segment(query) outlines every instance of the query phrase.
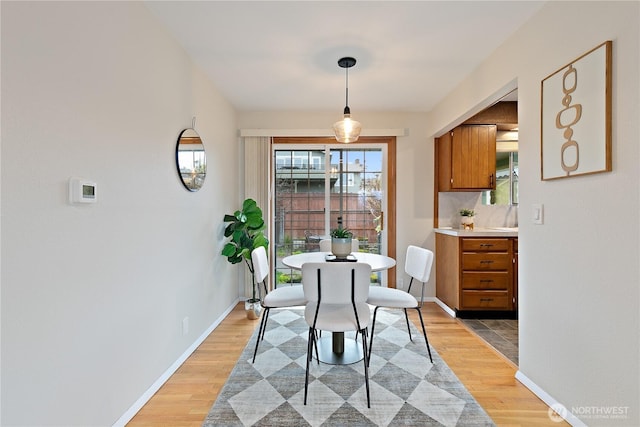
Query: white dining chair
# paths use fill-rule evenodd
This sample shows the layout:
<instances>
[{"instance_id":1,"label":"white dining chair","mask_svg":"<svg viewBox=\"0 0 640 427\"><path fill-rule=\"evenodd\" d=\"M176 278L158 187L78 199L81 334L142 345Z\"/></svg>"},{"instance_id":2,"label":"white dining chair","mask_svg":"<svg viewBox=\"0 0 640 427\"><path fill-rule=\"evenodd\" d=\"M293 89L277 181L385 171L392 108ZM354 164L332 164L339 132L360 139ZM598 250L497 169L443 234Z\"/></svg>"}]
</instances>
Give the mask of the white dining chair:
<instances>
[{"instance_id":1,"label":"white dining chair","mask_svg":"<svg viewBox=\"0 0 640 427\"><path fill-rule=\"evenodd\" d=\"M405 265L405 271L411 278L409 286L407 291L391 288L377 286L371 287L367 302L371 305L375 306L369 348L369 353L371 353L374 336L375 322L378 309L381 307L393 309L403 309L410 339L412 339L408 316L407 309L415 309L418 313L427 349L431 363L433 362L426 331L421 311L422 301L419 305L415 297L409 293L414 279L421 281L423 286L422 296L424 292L424 284L428 281L433 262L433 252L427 249L411 245L407 249Z\"/></svg>"},{"instance_id":2,"label":"white dining chair","mask_svg":"<svg viewBox=\"0 0 640 427\"><path fill-rule=\"evenodd\" d=\"M260 246L252 251L251 255L255 278L260 291L261 301L261 305L264 311L257 337L253 358L254 363L258 349L259 344L264 338L266 328L269 314L272 308L285 308L305 305L307 301L305 298L302 285L296 285L281 287L268 291L267 279L269 272L269 264L265 248Z\"/></svg>"},{"instance_id":3,"label":"white dining chair","mask_svg":"<svg viewBox=\"0 0 640 427\"><path fill-rule=\"evenodd\" d=\"M409 294L414 280L415 279L421 283L421 293L420 306L422 306L424 299L424 289L426 284L429 280L431 270L434 258L434 253L427 249L417 246L409 245L406 252L405 271L411 278L407 290Z\"/></svg>"},{"instance_id":4,"label":"white dining chair","mask_svg":"<svg viewBox=\"0 0 640 427\"><path fill-rule=\"evenodd\" d=\"M323 239L319 242L320 252L330 252L332 251L331 246L331 239ZM354 238L352 240L352 252L358 252L359 250L359 240Z\"/></svg>"},{"instance_id":5,"label":"white dining chair","mask_svg":"<svg viewBox=\"0 0 640 427\"><path fill-rule=\"evenodd\" d=\"M356 331L363 336L362 342L365 382L367 398L367 406L370 407L369 379L368 374L368 352L366 339L370 320L370 308L367 302L370 286L371 265L363 263L305 263L302 267L302 278L305 297L308 301L305 308L305 319L309 327L306 367L304 402L306 406L309 377L309 367L314 349L317 357L317 331L343 332Z\"/></svg>"}]
</instances>

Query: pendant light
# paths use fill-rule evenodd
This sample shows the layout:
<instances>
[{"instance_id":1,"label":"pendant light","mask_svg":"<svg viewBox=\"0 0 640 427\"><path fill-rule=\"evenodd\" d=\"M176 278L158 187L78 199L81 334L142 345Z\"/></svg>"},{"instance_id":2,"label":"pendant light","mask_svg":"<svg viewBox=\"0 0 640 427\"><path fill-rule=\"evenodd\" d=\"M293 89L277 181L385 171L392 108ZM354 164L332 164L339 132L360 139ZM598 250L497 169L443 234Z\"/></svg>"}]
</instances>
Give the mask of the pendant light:
<instances>
[{"instance_id":1,"label":"pendant light","mask_svg":"<svg viewBox=\"0 0 640 427\"><path fill-rule=\"evenodd\" d=\"M361 131L361 123L350 118L350 110L348 104L348 69L352 67L356 64L356 59L351 57L343 57L338 61L338 65L346 70L346 99L344 111L344 116L343 120L334 123L333 127L337 141L343 143L348 143L357 141Z\"/></svg>"}]
</instances>

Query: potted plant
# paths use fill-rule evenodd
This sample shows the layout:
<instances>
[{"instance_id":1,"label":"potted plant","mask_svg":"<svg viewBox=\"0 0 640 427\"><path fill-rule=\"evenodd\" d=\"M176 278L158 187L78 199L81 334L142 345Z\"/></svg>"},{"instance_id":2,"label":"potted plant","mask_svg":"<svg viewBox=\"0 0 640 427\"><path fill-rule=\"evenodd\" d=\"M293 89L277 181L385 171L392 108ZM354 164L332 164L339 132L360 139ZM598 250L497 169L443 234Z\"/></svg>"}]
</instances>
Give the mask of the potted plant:
<instances>
[{"instance_id":1,"label":"potted plant","mask_svg":"<svg viewBox=\"0 0 640 427\"><path fill-rule=\"evenodd\" d=\"M346 258L352 251L352 245L353 233L346 228L339 226L338 228L331 230L330 234L331 238L331 249L333 254L338 258Z\"/></svg>"},{"instance_id":2,"label":"potted plant","mask_svg":"<svg viewBox=\"0 0 640 427\"><path fill-rule=\"evenodd\" d=\"M461 216L461 227L464 229L468 229L473 230L474 228L474 221L475 211L471 209L468 209L464 208L466 209L461 209L459 212Z\"/></svg>"},{"instance_id":3,"label":"potted plant","mask_svg":"<svg viewBox=\"0 0 640 427\"><path fill-rule=\"evenodd\" d=\"M235 211L233 214L224 214L224 222L229 224L225 227L224 236L231 239L225 245L222 251L222 255L227 257L228 261L233 264L245 262L252 276L252 297L245 302L245 308L248 318L253 319L259 318L261 310L259 294L256 289L257 285L255 281L254 269L251 257L251 253L256 247L264 246L267 250L269 242L264 233L266 226L261 209L257 205L256 201L250 198L243 201L242 210Z\"/></svg>"}]
</instances>

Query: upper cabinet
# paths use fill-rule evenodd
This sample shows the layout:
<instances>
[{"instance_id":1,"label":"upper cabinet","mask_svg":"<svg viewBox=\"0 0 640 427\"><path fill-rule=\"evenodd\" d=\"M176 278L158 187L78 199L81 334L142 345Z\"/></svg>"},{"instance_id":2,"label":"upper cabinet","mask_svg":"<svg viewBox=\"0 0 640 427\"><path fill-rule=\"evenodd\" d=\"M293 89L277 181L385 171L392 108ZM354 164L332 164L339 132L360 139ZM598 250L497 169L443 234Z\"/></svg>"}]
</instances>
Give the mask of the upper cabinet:
<instances>
[{"instance_id":1,"label":"upper cabinet","mask_svg":"<svg viewBox=\"0 0 640 427\"><path fill-rule=\"evenodd\" d=\"M495 189L496 181L496 125L462 125L436 139L436 151L438 191L474 191Z\"/></svg>"}]
</instances>

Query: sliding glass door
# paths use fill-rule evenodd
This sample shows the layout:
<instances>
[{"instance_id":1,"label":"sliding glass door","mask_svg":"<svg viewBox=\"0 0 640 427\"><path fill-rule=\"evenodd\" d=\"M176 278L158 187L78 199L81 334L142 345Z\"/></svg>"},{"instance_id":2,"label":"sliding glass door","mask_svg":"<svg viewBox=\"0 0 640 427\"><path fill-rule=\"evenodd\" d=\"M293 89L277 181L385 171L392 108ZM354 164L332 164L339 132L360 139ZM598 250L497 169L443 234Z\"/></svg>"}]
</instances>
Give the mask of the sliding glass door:
<instances>
[{"instance_id":1,"label":"sliding glass door","mask_svg":"<svg viewBox=\"0 0 640 427\"><path fill-rule=\"evenodd\" d=\"M291 254L319 250L319 241L329 237L330 230L340 226L350 229L359 243L359 251L386 254L387 250L384 213L387 207L386 192L386 158L387 146L383 144L355 144L346 148L344 144L319 144L307 145L273 144L273 204L272 245L274 249L276 286L299 281L299 272L284 267L281 259ZM386 274L380 273L372 280L386 285Z\"/></svg>"}]
</instances>

